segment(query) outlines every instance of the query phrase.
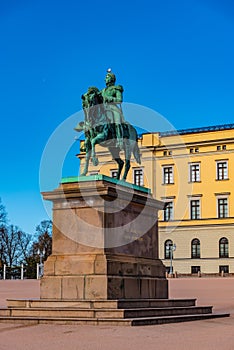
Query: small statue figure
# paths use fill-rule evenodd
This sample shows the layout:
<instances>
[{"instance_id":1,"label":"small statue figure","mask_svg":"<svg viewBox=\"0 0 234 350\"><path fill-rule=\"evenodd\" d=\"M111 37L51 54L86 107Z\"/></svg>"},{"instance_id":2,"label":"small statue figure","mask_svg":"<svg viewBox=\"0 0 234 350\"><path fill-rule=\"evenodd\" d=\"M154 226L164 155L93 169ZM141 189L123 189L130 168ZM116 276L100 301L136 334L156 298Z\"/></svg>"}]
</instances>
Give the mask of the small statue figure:
<instances>
[{"instance_id":1,"label":"small statue figure","mask_svg":"<svg viewBox=\"0 0 234 350\"><path fill-rule=\"evenodd\" d=\"M124 139L123 125L125 122L124 117L122 111L121 104L123 101L123 87L120 85L115 85L116 79L115 75L110 71L112 70L108 68L107 73L105 78L106 86L101 92L102 95L107 117L114 126L115 124L115 130L116 134L117 144L122 150L123 146L123 137Z\"/></svg>"}]
</instances>

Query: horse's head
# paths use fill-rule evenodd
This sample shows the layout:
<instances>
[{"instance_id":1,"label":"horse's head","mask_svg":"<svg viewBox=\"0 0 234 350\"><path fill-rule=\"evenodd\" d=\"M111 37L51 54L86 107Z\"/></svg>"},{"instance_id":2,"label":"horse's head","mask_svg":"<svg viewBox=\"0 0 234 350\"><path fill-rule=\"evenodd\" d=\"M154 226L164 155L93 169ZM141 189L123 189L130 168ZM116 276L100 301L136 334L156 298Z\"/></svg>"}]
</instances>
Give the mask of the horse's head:
<instances>
[{"instance_id":1,"label":"horse's head","mask_svg":"<svg viewBox=\"0 0 234 350\"><path fill-rule=\"evenodd\" d=\"M103 99L101 94L98 88L91 86L93 87L89 87L87 92L83 95L82 96L82 105L83 109L92 107L96 105L101 104L103 103Z\"/></svg>"},{"instance_id":2,"label":"horse's head","mask_svg":"<svg viewBox=\"0 0 234 350\"><path fill-rule=\"evenodd\" d=\"M104 115L103 102L103 98L101 93L98 88L91 86L93 87L89 87L87 92L83 95L82 96L82 106L84 110L85 118L85 120L91 128L95 128L96 126L100 124L100 118L102 121L102 119Z\"/></svg>"}]
</instances>

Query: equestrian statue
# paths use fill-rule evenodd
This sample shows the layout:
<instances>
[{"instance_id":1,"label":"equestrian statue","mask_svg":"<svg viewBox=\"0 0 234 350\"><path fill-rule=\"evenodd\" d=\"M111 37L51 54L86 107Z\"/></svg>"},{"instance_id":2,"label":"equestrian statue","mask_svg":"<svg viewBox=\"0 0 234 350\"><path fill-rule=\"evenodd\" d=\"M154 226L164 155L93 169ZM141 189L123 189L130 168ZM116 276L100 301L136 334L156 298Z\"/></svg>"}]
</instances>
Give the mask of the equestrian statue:
<instances>
[{"instance_id":1,"label":"equestrian statue","mask_svg":"<svg viewBox=\"0 0 234 350\"><path fill-rule=\"evenodd\" d=\"M85 176L88 172L89 162L91 157L93 165L98 165L98 161L95 150L96 144L108 148L113 158L118 163L117 179L120 179L121 173L124 166L124 173L121 180L126 180L131 164L130 165L132 153L138 164L141 164L141 160L140 153L137 141L138 138L136 129L129 123L125 119L122 111L121 104L123 100L123 87L120 85L115 85L116 79L115 75L108 69L105 80L106 86L101 92L96 86L89 87L87 92L82 95L82 107L84 111L84 121L78 123L74 130L79 131L84 131L85 139L84 150L86 153L85 165L81 176ZM125 160L124 162L120 157L120 152L124 150Z\"/></svg>"}]
</instances>

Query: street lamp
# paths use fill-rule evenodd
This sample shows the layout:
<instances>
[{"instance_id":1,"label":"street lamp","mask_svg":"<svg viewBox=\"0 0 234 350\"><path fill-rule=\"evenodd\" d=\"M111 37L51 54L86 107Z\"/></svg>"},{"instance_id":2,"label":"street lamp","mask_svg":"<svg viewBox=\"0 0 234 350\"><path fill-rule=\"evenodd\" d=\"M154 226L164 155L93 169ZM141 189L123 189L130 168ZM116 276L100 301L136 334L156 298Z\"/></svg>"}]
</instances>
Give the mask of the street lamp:
<instances>
[{"instance_id":1,"label":"street lamp","mask_svg":"<svg viewBox=\"0 0 234 350\"><path fill-rule=\"evenodd\" d=\"M43 264L42 260L45 254L45 248L43 248L42 252L38 247L37 254L38 254L40 259L39 268L39 277L40 279L43 275L44 270L43 268Z\"/></svg>"},{"instance_id":2,"label":"street lamp","mask_svg":"<svg viewBox=\"0 0 234 350\"><path fill-rule=\"evenodd\" d=\"M172 258L173 260L173 251L177 250L176 249L176 244L170 244L172 245L167 245L166 248L169 252L170 254L170 267L169 274L172 275L173 273Z\"/></svg>"}]
</instances>

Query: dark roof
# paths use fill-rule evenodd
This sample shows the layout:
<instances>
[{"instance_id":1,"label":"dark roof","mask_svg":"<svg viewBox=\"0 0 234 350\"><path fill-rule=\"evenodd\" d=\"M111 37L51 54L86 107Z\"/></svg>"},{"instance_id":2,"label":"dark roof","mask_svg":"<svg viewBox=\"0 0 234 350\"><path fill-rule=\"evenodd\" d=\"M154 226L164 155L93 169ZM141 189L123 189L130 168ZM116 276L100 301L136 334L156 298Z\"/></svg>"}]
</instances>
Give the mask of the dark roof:
<instances>
[{"instance_id":1,"label":"dark roof","mask_svg":"<svg viewBox=\"0 0 234 350\"><path fill-rule=\"evenodd\" d=\"M213 131L218 131L234 129L234 124L225 124L221 125L211 126L195 128L186 129L176 130L161 132L159 133L161 137L165 136L180 135L196 133L208 132Z\"/></svg>"},{"instance_id":2,"label":"dark roof","mask_svg":"<svg viewBox=\"0 0 234 350\"><path fill-rule=\"evenodd\" d=\"M203 127L184 129L176 130L172 130L160 132L158 132L160 136L161 137L177 135L181 135L188 134L198 133L214 131L218 131L234 129L234 124L222 124L224 125L219 125ZM143 133L144 134L148 134L155 133L146 130L142 128L138 127L135 126L138 136L139 137L141 137ZM80 141L85 140L85 136L83 132L82 132L80 136L75 139Z\"/></svg>"}]
</instances>

